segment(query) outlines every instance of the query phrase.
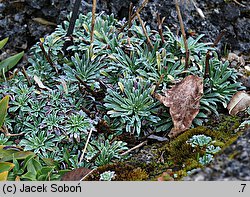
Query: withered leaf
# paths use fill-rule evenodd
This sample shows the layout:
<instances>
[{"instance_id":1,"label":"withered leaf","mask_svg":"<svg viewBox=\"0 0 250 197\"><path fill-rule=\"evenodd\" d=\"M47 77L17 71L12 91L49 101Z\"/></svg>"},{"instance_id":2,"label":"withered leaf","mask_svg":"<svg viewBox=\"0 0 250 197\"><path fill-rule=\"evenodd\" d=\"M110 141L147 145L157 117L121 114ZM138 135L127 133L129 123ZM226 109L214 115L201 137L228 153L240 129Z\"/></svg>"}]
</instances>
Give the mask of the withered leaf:
<instances>
[{"instance_id":1,"label":"withered leaf","mask_svg":"<svg viewBox=\"0 0 250 197\"><path fill-rule=\"evenodd\" d=\"M171 130L168 136L172 138L178 135L188 129L191 125L193 120L199 112L200 104L200 100L203 94L203 79L197 76L191 75L185 77L182 81L174 86L170 89L165 91L165 97L159 94L155 94L155 97L167 107L170 107L170 114L172 118L174 126Z\"/></svg>"},{"instance_id":2,"label":"withered leaf","mask_svg":"<svg viewBox=\"0 0 250 197\"><path fill-rule=\"evenodd\" d=\"M44 89L51 90L51 89L47 87L43 84L41 80L38 76L34 75L34 81L36 82L39 87L39 88Z\"/></svg>"},{"instance_id":3,"label":"withered leaf","mask_svg":"<svg viewBox=\"0 0 250 197\"><path fill-rule=\"evenodd\" d=\"M228 105L227 106L228 111L229 109L229 114L232 115L236 115L238 112L243 111L248 107L250 106L250 95L248 94L244 91L240 91L236 93L235 93L231 99Z\"/></svg>"},{"instance_id":4,"label":"withered leaf","mask_svg":"<svg viewBox=\"0 0 250 197\"><path fill-rule=\"evenodd\" d=\"M78 168L66 173L62 176L61 181L79 181L85 176L89 173L91 172L91 170L87 168L81 167L82 168Z\"/></svg>"}]
</instances>

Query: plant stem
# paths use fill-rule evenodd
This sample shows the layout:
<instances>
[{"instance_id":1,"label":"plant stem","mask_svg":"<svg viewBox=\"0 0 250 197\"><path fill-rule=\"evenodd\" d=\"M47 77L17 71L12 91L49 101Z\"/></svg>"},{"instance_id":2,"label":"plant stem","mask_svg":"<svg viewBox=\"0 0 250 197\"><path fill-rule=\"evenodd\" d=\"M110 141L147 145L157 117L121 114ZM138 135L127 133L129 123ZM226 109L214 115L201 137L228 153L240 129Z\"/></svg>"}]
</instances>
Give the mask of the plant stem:
<instances>
[{"instance_id":1,"label":"plant stem","mask_svg":"<svg viewBox=\"0 0 250 197\"><path fill-rule=\"evenodd\" d=\"M22 68L22 72L26 79L27 79L28 85L30 88L32 85L32 84L28 75L26 72L25 68L24 67L23 65Z\"/></svg>"},{"instance_id":2,"label":"plant stem","mask_svg":"<svg viewBox=\"0 0 250 197\"><path fill-rule=\"evenodd\" d=\"M56 67L48 54L45 50L45 49L42 42L40 42L39 45L45 57L48 62L55 70L58 75L58 71Z\"/></svg>"},{"instance_id":3,"label":"plant stem","mask_svg":"<svg viewBox=\"0 0 250 197\"><path fill-rule=\"evenodd\" d=\"M226 29L223 29L225 30L221 30L223 31L218 35L213 44L212 47L215 47L219 42L226 32Z\"/></svg>"},{"instance_id":4,"label":"plant stem","mask_svg":"<svg viewBox=\"0 0 250 197\"><path fill-rule=\"evenodd\" d=\"M210 52L209 50L206 54L205 65L205 69L204 80L210 76L209 72L210 74L210 67L209 62L211 55L210 57Z\"/></svg>"},{"instance_id":5,"label":"plant stem","mask_svg":"<svg viewBox=\"0 0 250 197\"><path fill-rule=\"evenodd\" d=\"M175 0L175 4L177 12L178 17L180 24L181 31L183 39L185 50L186 54L185 61L185 69L187 70L189 66L189 51L187 42L186 35L183 22L181 13L180 8L178 2L178 0Z\"/></svg>"},{"instance_id":6,"label":"plant stem","mask_svg":"<svg viewBox=\"0 0 250 197\"><path fill-rule=\"evenodd\" d=\"M76 20L78 16L79 9L81 4L81 0L76 0L73 8L72 14L70 19L69 26L67 30L67 34L66 35L67 37L72 35L74 30Z\"/></svg>"},{"instance_id":7,"label":"plant stem","mask_svg":"<svg viewBox=\"0 0 250 197\"><path fill-rule=\"evenodd\" d=\"M141 10L145 7L148 2L148 0L144 0L142 3L142 4L131 17L130 23L131 22L132 22L137 15L138 12L139 14ZM119 31L120 32L122 32L129 23L128 20Z\"/></svg>"},{"instance_id":8,"label":"plant stem","mask_svg":"<svg viewBox=\"0 0 250 197\"><path fill-rule=\"evenodd\" d=\"M6 137L20 136L25 134L23 133L25 132L22 132L18 134L13 134L9 133L9 132L6 126L3 125L1 129L0 127L0 132L3 132Z\"/></svg>"},{"instance_id":9,"label":"plant stem","mask_svg":"<svg viewBox=\"0 0 250 197\"><path fill-rule=\"evenodd\" d=\"M67 28L66 38L67 38L65 42L64 43L63 50L65 54L66 52L66 50L68 46L72 45L72 36L74 29L76 20L78 16L79 9L81 4L81 0L76 0L74 4L73 10L72 13L70 20L68 30Z\"/></svg>"},{"instance_id":10,"label":"plant stem","mask_svg":"<svg viewBox=\"0 0 250 197\"><path fill-rule=\"evenodd\" d=\"M164 16L161 20L160 15L161 14L157 13L157 17L158 29L159 34L161 38L162 43L166 43L165 42L162 29L162 25L165 19L165 18Z\"/></svg>"},{"instance_id":11,"label":"plant stem","mask_svg":"<svg viewBox=\"0 0 250 197\"><path fill-rule=\"evenodd\" d=\"M86 153L87 146L89 142L93 129L91 128L86 142L85 145L85 146L82 153L81 157L78 163L79 165L81 163L84 157L85 151Z\"/></svg>"},{"instance_id":12,"label":"plant stem","mask_svg":"<svg viewBox=\"0 0 250 197\"><path fill-rule=\"evenodd\" d=\"M151 41L149 37L146 29L142 19L141 18L139 13L136 13L137 17L138 18L141 25L144 33L146 37L147 41L151 48L152 50L154 48Z\"/></svg>"},{"instance_id":13,"label":"plant stem","mask_svg":"<svg viewBox=\"0 0 250 197\"><path fill-rule=\"evenodd\" d=\"M149 141L146 140L141 143L135 146L121 154L121 156L123 156L138 148L139 148L144 145Z\"/></svg>"},{"instance_id":14,"label":"plant stem","mask_svg":"<svg viewBox=\"0 0 250 197\"><path fill-rule=\"evenodd\" d=\"M236 0L233 0L234 2L240 6L245 7L246 7L246 6L240 3Z\"/></svg>"},{"instance_id":15,"label":"plant stem","mask_svg":"<svg viewBox=\"0 0 250 197\"><path fill-rule=\"evenodd\" d=\"M96 0L93 0L92 13L91 29L91 35L90 42L93 43L94 39L94 32L95 20L96 6Z\"/></svg>"},{"instance_id":16,"label":"plant stem","mask_svg":"<svg viewBox=\"0 0 250 197\"><path fill-rule=\"evenodd\" d=\"M130 29L132 25L131 17L132 17L133 4L131 1L129 9L128 22L128 36L131 37L132 37L131 30Z\"/></svg>"}]
</instances>

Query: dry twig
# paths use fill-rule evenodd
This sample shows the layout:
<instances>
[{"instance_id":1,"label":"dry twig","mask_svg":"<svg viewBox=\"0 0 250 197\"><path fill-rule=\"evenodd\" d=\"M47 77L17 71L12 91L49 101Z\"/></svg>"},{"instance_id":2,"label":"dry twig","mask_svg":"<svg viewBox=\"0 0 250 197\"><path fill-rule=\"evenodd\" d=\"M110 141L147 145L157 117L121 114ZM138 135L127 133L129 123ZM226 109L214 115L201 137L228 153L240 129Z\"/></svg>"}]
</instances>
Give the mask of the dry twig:
<instances>
[{"instance_id":1,"label":"dry twig","mask_svg":"<svg viewBox=\"0 0 250 197\"><path fill-rule=\"evenodd\" d=\"M210 68L209 61L211 57L210 55L210 51L209 50L206 54L205 63L205 69L204 80L209 77L210 73L209 75L210 71Z\"/></svg>"},{"instance_id":2,"label":"dry twig","mask_svg":"<svg viewBox=\"0 0 250 197\"><path fill-rule=\"evenodd\" d=\"M142 3L142 4L131 17L130 23L131 22L132 22L137 15L138 12L139 14L141 10L145 7L148 2L148 0L144 0ZM129 23L128 20L119 31L120 32L122 32L126 27Z\"/></svg>"},{"instance_id":3,"label":"dry twig","mask_svg":"<svg viewBox=\"0 0 250 197\"><path fill-rule=\"evenodd\" d=\"M215 47L219 42L226 32L226 29L223 29L225 30L221 30L223 31L218 35L213 44L212 47Z\"/></svg>"},{"instance_id":4,"label":"dry twig","mask_svg":"<svg viewBox=\"0 0 250 197\"><path fill-rule=\"evenodd\" d=\"M98 168L95 168L92 170L84 176L84 177L79 180L82 181L96 170Z\"/></svg>"},{"instance_id":5,"label":"dry twig","mask_svg":"<svg viewBox=\"0 0 250 197\"><path fill-rule=\"evenodd\" d=\"M57 74L58 74L58 71L52 60L48 54L45 50L44 45L43 47L43 42L40 42L39 45L42 51L42 52L44 55L49 64L54 68Z\"/></svg>"},{"instance_id":6,"label":"dry twig","mask_svg":"<svg viewBox=\"0 0 250 197\"><path fill-rule=\"evenodd\" d=\"M142 19L141 18L139 13L136 13L137 17L138 18L141 25L144 33L146 37L147 41L151 48L152 50L154 48L152 43L149 37L146 29Z\"/></svg>"},{"instance_id":7,"label":"dry twig","mask_svg":"<svg viewBox=\"0 0 250 197\"><path fill-rule=\"evenodd\" d=\"M94 32L95 20L96 6L96 0L93 0L92 12L92 16L91 29L91 37L90 42L93 43L94 39Z\"/></svg>"},{"instance_id":8,"label":"dry twig","mask_svg":"<svg viewBox=\"0 0 250 197\"><path fill-rule=\"evenodd\" d=\"M234 2L240 6L245 7L247 7L236 0L233 0Z\"/></svg>"},{"instance_id":9,"label":"dry twig","mask_svg":"<svg viewBox=\"0 0 250 197\"><path fill-rule=\"evenodd\" d=\"M79 165L81 163L84 157L85 151L86 153L87 146L89 142L93 129L91 128L89 133L88 136L87 140L85 144L85 146L83 150L82 154L78 163Z\"/></svg>"},{"instance_id":10,"label":"dry twig","mask_svg":"<svg viewBox=\"0 0 250 197\"><path fill-rule=\"evenodd\" d=\"M175 4L177 12L178 17L180 24L181 31L183 39L185 50L186 54L185 61L185 68L186 70L189 66L189 51L187 42L186 35L184 27L184 23L183 22L181 13L180 8L178 2L178 0L175 0Z\"/></svg>"},{"instance_id":11,"label":"dry twig","mask_svg":"<svg viewBox=\"0 0 250 197\"><path fill-rule=\"evenodd\" d=\"M139 148L144 145L149 141L146 140L141 143L128 150L121 154L121 156L123 156L138 148Z\"/></svg>"},{"instance_id":12,"label":"dry twig","mask_svg":"<svg viewBox=\"0 0 250 197\"><path fill-rule=\"evenodd\" d=\"M131 20L133 8L133 4L131 1L129 9L128 24L128 36L131 37L132 37L131 30L130 29L132 25L132 21Z\"/></svg>"},{"instance_id":13,"label":"dry twig","mask_svg":"<svg viewBox=\"0 0 250 197\"><path fill-rule=\"evenodd\" d=\"M22 68L22 72L26 79L27 79L28 85L30 88L32 85L32 84L28 75L23 65Z\"/></svg>"},{"instance_id":14,"label":"dry twig","mask_svg":"<svg viewBox=\"0 0 250 197\"><path fill-rule=\"evenodd\" d=\"M165 42L163 34L162 25L165 19L165 18L164 16L161 20L160 15L161 14L157 13L157 17L158 29L159 34L161 38L162 43L166 43Z\"/></svg>"},{"instance_id":15,"label":"dry twig","mask_svg":"<svg viewBox=\"0 0 250 197\"><path fill-rule=\"evenodd\" d=\"M2 128L0 128L0 131L3 132L6 137L20 136L24 134L23 132L22 132L18 134L13 134L9 133L9 132L6 126L2 126Z\"/></svg>"}]
</instances>

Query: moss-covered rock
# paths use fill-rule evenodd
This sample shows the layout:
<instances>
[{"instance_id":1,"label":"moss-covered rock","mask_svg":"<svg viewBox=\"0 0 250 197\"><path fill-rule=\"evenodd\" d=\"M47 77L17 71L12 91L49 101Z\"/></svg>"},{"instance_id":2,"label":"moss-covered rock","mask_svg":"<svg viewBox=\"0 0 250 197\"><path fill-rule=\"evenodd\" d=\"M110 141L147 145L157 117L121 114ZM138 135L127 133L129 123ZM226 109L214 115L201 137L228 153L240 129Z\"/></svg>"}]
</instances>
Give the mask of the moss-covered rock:
<instances>
[{"instance_id":1,"label":"moss-covered rock","mask_svg":"<svg viewBox=\"0 0 250 197\"><path fill-rule=\"evenodd\" d=\"M195 135L201 135L201 134L212 137L213 145L221 148L220 152L215 154L215 156L221 152L238 138L242 132L238 130L241 121L241 117L223 115L216 120L212 120L205 126L201 126L187 130L187 131L173 139L169 142L161 143L157 143L150 145L145 146L138 154L133 155L128 162L133 166L137 166L148 175L148 180L180 180L182 177L187 176L188 172L194 169L204 167L199 161L199 157L200 157L206 154L206 149L197 147L195 148L190 145L191 144L186 143L188 139ZM145 152L153 157L145 159Z\"/></svg>"},{"instance_id":2,"label":"moss-covered rock","mask_svg":"<svg viewBox=\"0 0 250 197\"><path fill-rule=\"evenodd\" d=\"M114 164L109 164L98 168L89 176L84 180L91 181L98 181L100 178L100 174L101 174L106 171L114 171L115 173L115 181L141 181L146 180L148 179L148 175L146 171L143 169L139 167L134 166L123 163L118 163Z\"/></svg>"}]
</instances>

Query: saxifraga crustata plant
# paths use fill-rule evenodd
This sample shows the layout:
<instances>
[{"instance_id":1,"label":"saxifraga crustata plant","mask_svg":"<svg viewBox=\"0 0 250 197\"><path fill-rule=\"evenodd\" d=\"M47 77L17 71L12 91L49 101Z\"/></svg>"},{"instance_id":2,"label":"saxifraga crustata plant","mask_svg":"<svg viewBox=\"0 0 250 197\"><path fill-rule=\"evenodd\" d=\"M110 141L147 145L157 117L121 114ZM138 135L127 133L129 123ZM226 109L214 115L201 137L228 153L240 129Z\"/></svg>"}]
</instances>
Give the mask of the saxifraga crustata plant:
<instances>
[{"instance_id":1,"label":"saxifraga crustata plant","mask_svg":"<svg viewBox=\"0 0 250 197\"><path fill-rule=\"evenodd\" d=\"M186 71L183 61L185 51L181 38L173 34L166 26L163 30L164 43L158 32L147 26L145 28L153 47L149 46L147 42L147 37L141 26L134 20L129 28L125 27L121 33L118 29L123 26L124 22L116 20L113 15L109 16L101 13L96 15L96 22L93 43L90 44L91 14L80 15L76 22L72 45L67 48L68 55L64 54L63 47L64 39L69 22L64 20L64 26L59 25L54 33L44 38L31 49L30 65L26 71L30 79L19 72L12 80L0 84L0 97L10 94L10 109L5 124L12 133L24 133L20 143L24 149L34 151L42 158L49 158L55 160L65 168L75 168L81 166L92 167L109 163L114 159L121 159L120 153L126 149L126 144L119 141L112 141L110 134L101 135L97 132L92 133L84 159L79 164L79 158L85 145L90 129L95 129L100 120L106 120L114 135L126 132L140 136L147 134L148 130L166 132L171 129L172 121L167 108L155 100L152 96L153 92L169 88L177 81L183 79L185 75L194 74L203 77L205 68L204 58L207 50L211 50L211 43L204 43L200 41L203 35L193 38L188 38L187 42L190 52L190 67ZM229 67L227 62L221 62L215 55L210 61L210 76L204 80L204 94L201 100L201 108L200 112L194 121L195 124L201 124L208 119L210 114L218 114L219 105L225 106L235 91L244 88L240 83L236 82L238 77L235 70ZM34 79L35 74L48 89L41 89ZM47 56L49 56L52 62L48 62L40 45L43 46ZM101 91L104 95L97 97Z\"/></svg>"},{"instance_id":2,"label":"saxifraga crustata plant","mask_svg":"<svg viewBox=\"0 0 250 197\"><path fill-rule=\"evenodd\" d=\"M142 131L142 127L146 127L158 122L160 119L154 114L156 109L154 109L157 104L154 100L150 95L153 92L152 87L150 87L150 83L140 79L136 80L137 79L123 79L118 82L118 86L117 90L108 89L107 91L108 95L104 98L105 103L104 105L108 110L107 114L111 117L117 119L114 121L119 121L124 127L127 132L135 134L139 136Z\"/></svg>"}]
</instances>

